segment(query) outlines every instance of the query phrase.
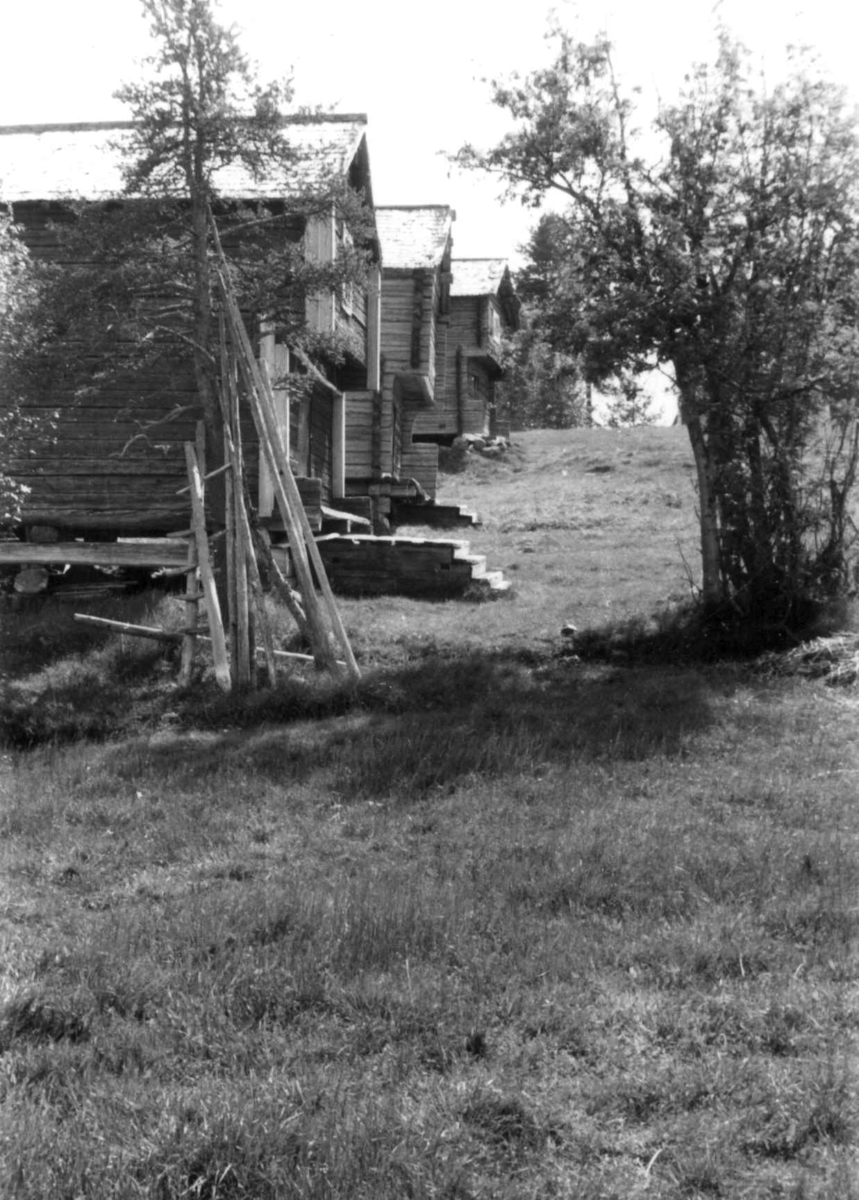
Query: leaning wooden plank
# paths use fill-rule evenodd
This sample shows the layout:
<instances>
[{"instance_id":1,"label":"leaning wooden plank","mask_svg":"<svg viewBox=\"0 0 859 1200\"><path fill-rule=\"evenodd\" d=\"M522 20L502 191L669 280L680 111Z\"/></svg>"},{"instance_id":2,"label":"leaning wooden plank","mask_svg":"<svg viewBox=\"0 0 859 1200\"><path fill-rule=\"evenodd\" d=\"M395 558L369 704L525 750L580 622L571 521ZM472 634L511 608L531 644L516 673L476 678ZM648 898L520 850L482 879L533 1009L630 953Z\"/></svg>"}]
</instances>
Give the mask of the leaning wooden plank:
<instances>
[{"instance_id":1,"label":"leaning wooden plank","mask_svg":"<svg viewBox=\"0 0 859 1200\"><path fill-rule=\"evenodd\" d=\"M262 404L256 391L256 381L250 379L248 393L254 415L258 422L259 441L270 464L273 488L288 536L299 587L303 597L308 635L317 665L334 671L334 658L317 600L300 520L303 510L297 490L290 496L287 480L292 476L281 447L273 443L267 427Z\"/></svg>"},{"instance_id":2,"label":"leaning wooden plank","mask_svg":"<svg viewBox=\"0 0 859 1200\"><path fill-rule=\"evenodd\" d=\"M199 570L213 643L213 660L216 680L223 689L229 691L231 686L230 671L220 607L207 543L202 483L194 445L185 442L185 450L189 479L191 483L192 520L196 539Z\"/></svg>"},{"instance_id":3,"label":"leaning wooden plank","mask_svg":"<svg viewBox=\"0 0 859 1200\"><path fill-rule=\"evenodd\" d=\"M334 657L316 600L315 590L309 566L305 541L299 522L299 514L303 515L303 509L289 464L273 422L266 422L266 412L260 398L264 385L239 314L221 278L221 294L227 316L230 334L238 343L238 364L245 384L261 447L269 465L273 489L290 542L299 586L303 596L308 635L317 665L332 671L336 670ZM286 491L288 483L292 483L292 495Z\"/></svg>"},{"instance_id":4,"label":"leaning wooden plank","mask_svg":"<svg viewBox=\"0 0 859 1200\"><path fill-rule=\"evenodd\" d=\"M221 366L223 386L218 393L224 425L224 433L227 459L236 465L235 476L235 515L237 534L244 557L243 566L246 589L244 599L245 613L244 632L239 632L249 650L250 641L250 617L247 608L247 590L252 594L270 686L276 686L276 673L270 624L265 607L263 590L245 498L245 486L241 448L241 428L239 418L239 399L234 356L227 354L225 318L222 311L220 315L221 331ZM304 633L306 625L303 611L298 603L287 604L300 630ZM247 658L246 682L251 679L250 658L248 653ZM239 440L238 447L233 441L232 425ZM241 678L245 677L244 669Z\"/></svg>"},{"instance_id":5,"label":"leaning wooden plank","mask_svg":"<svg viewBox=\"0 0 859 1200\"><path fill-rule=\"evenodd\" d=\"M349 674L355 679L361 676L338 611L322 560L319 554L285 455L276 453L278 448L274 446L274 451L287 496L291 501L296 513L300 535L303 539L328 611L328 615L346 662ZM251 399L261 411L266 433L274 424L274 409L273 400L265 378L260 378L261 387Z\"/></svg>"},{"instance_id":6,"label":"leaning wooden plank","mask_svg":"<svg viewBox=\"0 0 859 1200\"><path fill-rule=\"evenodd\" d=\"M218 276L220 291L231 335L236 345L239 369L245 376L251 407L260 441L272 470L274 488L291 543L294 563L304 597L313 652L318 663L334 671L336 664L321 615L317 610L315 591L305 555L312 560L334 630L345 656L348 672L357 680L359 672L318 553L279 432L271 386L258 365L240 313L226 280L226 264L216 224L209 213L214 241L222 269ZM339 391L314 368L310 371L339 396Z\"/></svg>"},{"instance_id":7,"label":"leaning wooden plank","mask_svg":"<svg viewBox=\"0 0 859 1200\"><path fill-rule=\"evenodd\" d=\"M238 635L238 610L236 592L236 564L235 515L233 495L233 472L226 474L224 506L226 545L225 549L226 581L228 643L230 668L232 678L238 680L239 676L238 665L239 646ZM225 424L223 429L224 453L225 461L231 465L229 446L229 425Z\"/></svg>"},{"instance_id":8,"label":"leaning wooden plank","mask_svg":"<svg viewBox=\"0 0 859 1200\"><path fill-rule=\"evenodd\" d=\"M234 466L233 506L235 543L234 552L237 617L237 675L240 684L247 684L251 681L252 667L251 647L253 643L249 602L249 587L245 528L248 524L244 505L245 485L241 422L236 368L234 353L228 356L227 371L227 390L225 397L228 403L228 421L225 428L230 432L227 449ZM225 335L223 341L225 354L227 348Z\"/></svg>"},{"instance_id":9,"label":"leaning wooden plank","mask_svg":"<svg viewBox=\"0 0 859 1200\"><path fill-rule=\"evenodd\" d=\"M355 680L361 676L338 611L322 560L301 503L297 487L284 454L277 454L278 446L273 448L278 462L278 474L282 479L287 495L295 509L300 532L319 584L328 612L329 618L344 655L349 673ZM266 440L270 441L269 432L276 430L274 404L270 387L262 372L257 372L256 386L250 393L253 409L261 415L261 422L266 432ZM247 341L247 333L242 325L238 335Z\"/></svg>"}]
</instances>

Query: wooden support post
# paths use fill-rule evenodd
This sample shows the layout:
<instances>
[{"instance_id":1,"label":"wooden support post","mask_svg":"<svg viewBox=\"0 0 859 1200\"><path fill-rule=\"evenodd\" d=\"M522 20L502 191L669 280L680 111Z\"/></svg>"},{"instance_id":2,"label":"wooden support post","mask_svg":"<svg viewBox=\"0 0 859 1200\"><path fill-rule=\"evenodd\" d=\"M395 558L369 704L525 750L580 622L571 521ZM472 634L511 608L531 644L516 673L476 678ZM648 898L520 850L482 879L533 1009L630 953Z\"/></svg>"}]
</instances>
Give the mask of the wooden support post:
<instances>
[{"instance_id":1,"label":"wooden support post","mask_svg":"<svg viewBox=\"0 0 859 1200\"><path fill-rule=\"evenodd\" d=\"M197 578L197 568L198 564L196 539L192 537L189 541L187 556L185 599L186 627L196 629L199 618L199 586ZM180 669L178 681L181 687L189 687L192 680L196 643L196 639L194 633L187 633L183 639Z\"/></svg>"},{"instance_id":2,"label":"wooden support post","mask_svg":"<svg viewBox=\"0 0 859 1200\"><path fill-rule=\"evenodd\" d=\"M194 445L186 441L185 446L186 463L191 484L192 521L197 547L198 564L212 640L215 677L220 686L228 692L232 686L220 605L212 569L206 532L204 501L201 477Z\"/></svg>"},{"instance_id":3,"label":"wooden support post","mask_svg":"<svg viewBox=\"0 0 859 1200\"><path fill-rule=\"evenodd\" d=\"M464 432L464 410L467 384L466 373L466 362L463 348L460 344L456 349L455 366L455 392L456 398L457 432L460 437Z\"/></svg>"},{"instance_id":4,"label":"wooden support post","mask_svg":"<svg viewBox=\"0 0 859 1200\"><path fill-rule=\"evenodd\" d=\"M367 388L375 392L381 388L381 366L380 362L381 344L381 268L379 264L374 264L370 267L367 300L367 352Z\"/></svg>"},{"instance_id":5,"label":"wooden support post","mask_svg":"<svg viewBox=\"0 0 859 1200\"><path fill-rule=\"evenodd\" d=\"M332 431L332 496L336 499L343 499L346 494L345 486L346 462L346 397L342 392L333 398Z\"/></svg>"}]
</instances>

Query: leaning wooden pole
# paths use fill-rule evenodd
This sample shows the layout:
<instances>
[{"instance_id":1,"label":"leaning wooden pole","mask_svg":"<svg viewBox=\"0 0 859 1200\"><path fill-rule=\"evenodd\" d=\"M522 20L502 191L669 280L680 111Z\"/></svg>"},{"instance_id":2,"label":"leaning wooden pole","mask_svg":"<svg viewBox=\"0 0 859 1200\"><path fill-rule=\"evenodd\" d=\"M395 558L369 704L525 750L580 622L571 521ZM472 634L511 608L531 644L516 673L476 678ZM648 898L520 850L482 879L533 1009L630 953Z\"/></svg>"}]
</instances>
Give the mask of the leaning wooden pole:
<instances>
[{"instance_id":1,"label":"leaning wooden pole","mask_svg":"<svg viewBox=\"0 0 859 1200\"><path fill-rule=\"evenodd\" d=\"M336 640L340 643L348 674L356 680L360 673L333 597L324 567L314 538L278 431L272 393L268 382L262 375L237 305L227 282L227 264L214 218L210 210L209 217L220 268L218 274L219 288L230 334L236 348L238 365L244 380L261 445L273 478L274 490L288 534L299 585L303 594L311 644L317 664L336 673L336 660L318 607L314 582L309 568L308 557L312 561Z\"/></svg>"},{"instance_id":2,"label":"leaning wooden pole","mask_svg":"<svg viewBox=\"0 0 859 1200\"><path fill-rule=\"evenodd\" d=\"M237 344L239 370L243 377L260 443L271 473L274 490L288 536L300 590L303 596L308 635L317 665L337 674L336 660L319 607L307 553L307 539L301 524L301 517L306 518L289 464L284 453L277 430L269 425L262 397L264 385L240 316L223 280L220 276L220 288L230 334Z\"/></svg>"},{"instance_id":3,"label":"leaning wooden pole","mask_svg":"<svg viewBox=\"0 0 859 1200\"><path fill-rule=\"evenodd\" d=\"M240 683L250 683L254 658L252 651L254 640L250 611L247 562L244 522L244 482L241 435L239 422L238 395L231 363L228 375L228 395L232 432L230 448L234 469L232 473L233 485L233 513L235 544L234 548L237 610L237 636L240 648L238 655L238 678Z\"/></svg>"},{"instance_id":4,"label":"leaning wooden pole","mask_svg":"<svg viewBox=\"0 0 859 1200\"><path fill-rule=\"evenodd\" d=\"M238 422L238 398L232 356L228 354L225 319L222 311L220 317L220 358L221 376L219 396L223 428L224 460L232 467L227 476L226 501L225 513L226 517L230 644L231 668L238 685L247 685L251 680L253 658L251 644L247 567L242 516L244 497L241 443Z\"/></svg>"},{"instance_id":5,"label":"leaning wooden pole","mask_svg":"<svg viewBox=\"0 0 859 1200\"><path fill-rule=\"evenodd\" d=\"M315 604L315 589L308 561L312 562L334 631L347 665L347 670L354 680L361 676L333 597L322 560L308 522L292 472L278 433L270 385L256 363L246 330L223 277L219 276L220 287L231 335L238 341L240 371L243 375L260 441L270 469L274 489L289 537L309 624L312 616L313 633L323 641L322 665L330 667L335 660Z\"/></svg>"},{"instance_id":6,"label":"leaning wooden pole","mask_svg":"<svg viewBox=\"0 0 859 1200\"><path fill-rule=\"evenodd\" d=\"M280 462L285 456L277 454L280 440L276 430L268 431L262 406L258 398L262 383L240 315L235 309L224 280L220 277L220 288L230 334L237 343L237 359L249 401L260 444L272 477L273 488L289 540L299 588L303 596L307 633L317 665L336 673L334 654L319 610L304 539L298 519L298 510L303 511L288 463ZM289 496L286 485L287 472L295 490L295 499Z\"/></svg>"},{"instance_id":7,"label":"leaning wooden pole","mask_svg":"<svg viewBox=\"0 0 859 1200\"><path fill-rule=\"evenodd\" d=\"M210 556L206 530L202 483L194 445L186 441L185 451L189 480L191 484L192 527L197 547L198 565L212 642L215 676L219 685L226 691L231 690L231 677L221 613Z\"/></svg>"},{"instance_id":8,"label":"leaning wooden pole","mask_svg":"<svg viewBox=\"0 0 859 1200\"><path fill-rule=\"evenodd\" d=\"M292 494L292 502L297 512L300 530L324 600L330 622L347 664L348 672L356 681L361 675L327 577L327 573L309 523L287 458L277 437L275 445L278 455L280 470L284 472L287 494ZM258 371L261 385L258 395L265 425L276 435L277 429L274 402L270 382L264 372Z\"/></svg>"}]
</instances>

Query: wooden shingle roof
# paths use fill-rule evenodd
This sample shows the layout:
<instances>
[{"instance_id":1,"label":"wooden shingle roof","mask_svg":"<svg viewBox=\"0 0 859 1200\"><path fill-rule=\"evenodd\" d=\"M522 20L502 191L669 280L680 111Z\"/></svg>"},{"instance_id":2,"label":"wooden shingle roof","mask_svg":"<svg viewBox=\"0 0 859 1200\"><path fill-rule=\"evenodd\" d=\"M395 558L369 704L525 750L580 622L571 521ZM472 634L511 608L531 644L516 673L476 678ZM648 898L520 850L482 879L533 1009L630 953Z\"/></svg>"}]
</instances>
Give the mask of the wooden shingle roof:
<instances>
[{"instance_id":1,"label":"wooden shingle roof","mask_svg":"<svg viewBox=\"0 0 859 1200\"><path fill-rule=\"evenodd\" d=\"M503 258L454 259L451 268L452 272L451 295L465 297L495 295L501 286L508 268L507 260Z\"/></svg>"},{"instance_id":2,"label":"wooden shingle roof","mask_svg":"<svg viewBox=\"0 0 859 1200\"><path fill-rule=\"evenodd\" d=\"M435 268L441 264L450 241L452 222L456 216L448 205L424 205L418 206L382 207L376 209L377 228L382 248L383 267L397 269Z\"/></svg>"},{"instance_id":3,"label":"wooden shingle roof","mask_svg":"<svg viewBox=\"0 0 859 1200\"><path fill-rule=\"evenodd\" d=\"M121 146L133 127L131 122L0 126L0 201L74 199L99 200L123 195ZM217 192L226 197L249 199L287 198L331 180L345 180L352 164L360 157L365 190L371 202L366 144L366 117L362 114L284 117L283 138L300 156L280 175L256 179L244 168L236 163L216 171L213 181Z\"/></svg>"}]
</instances>

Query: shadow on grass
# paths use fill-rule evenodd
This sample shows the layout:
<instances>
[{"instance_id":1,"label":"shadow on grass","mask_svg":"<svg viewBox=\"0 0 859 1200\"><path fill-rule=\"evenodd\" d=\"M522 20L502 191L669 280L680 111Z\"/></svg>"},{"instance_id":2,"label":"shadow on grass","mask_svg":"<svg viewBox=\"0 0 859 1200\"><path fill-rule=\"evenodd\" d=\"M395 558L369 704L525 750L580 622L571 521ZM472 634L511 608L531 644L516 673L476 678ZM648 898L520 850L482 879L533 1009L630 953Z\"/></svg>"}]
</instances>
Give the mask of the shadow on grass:
<instances>
[{"instance_id":1,"label":"shadow on grass","mask_svg":"<svg viewBox=\"0 0 859 1200\"><path fill-rule=\"evenodd\" d=\"M166 677L176 672L169 660L175 657L175 648L150 640L106 636L105 631L76 621L74 605L50 600L31 614L3 614L0 623L3 651L0 663L0 745L17 749L31 749L44 744L56 745L82 740L103 740L144 730L164 706ZM152 593L86 603L88 613L133 623L151 623Z\"/></svg>"},{"instance_id":2,"label":"shadow on grass","mask_svg":"<svg viewBox=\"0 0 859 1200\"><path fill-rule=\"evenodd\" d=\"M288 681L275 691L232 695L187 696L176 708L177 730L166 738L117 753L117 768L178 779L226 778L234 771L284 787L305 783L317 775L326 792L342 799L410 799L454 789L468 779L539 773L548 766L582 760L639 760L683 754L688 738L709 725L711 680L700 672L685 669L586 667L564 663L522 664L500 653L436 654L404 666L367 675L355 689L324 680Z\"/></svg>"},{"instance_id":3,"label":"shadow on grass","mask_svg":"<svg viewBox=\"0 0 859 1200\"><path fill-rule=\"evenodd\" d=\"M2 644L2 659L0 669L6 677L18 679L47 669L72 655L84 655L105 646L105 631L75 620L75 613L80 607L90 614L132 623L146 623L163 592L149 589L136 594L83 600L76 605L51 596L31 611L19 612L0 611L0 640Z\"/></svg>"}]
</instances>

